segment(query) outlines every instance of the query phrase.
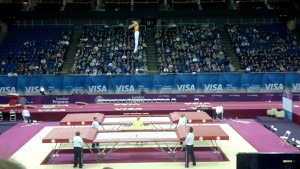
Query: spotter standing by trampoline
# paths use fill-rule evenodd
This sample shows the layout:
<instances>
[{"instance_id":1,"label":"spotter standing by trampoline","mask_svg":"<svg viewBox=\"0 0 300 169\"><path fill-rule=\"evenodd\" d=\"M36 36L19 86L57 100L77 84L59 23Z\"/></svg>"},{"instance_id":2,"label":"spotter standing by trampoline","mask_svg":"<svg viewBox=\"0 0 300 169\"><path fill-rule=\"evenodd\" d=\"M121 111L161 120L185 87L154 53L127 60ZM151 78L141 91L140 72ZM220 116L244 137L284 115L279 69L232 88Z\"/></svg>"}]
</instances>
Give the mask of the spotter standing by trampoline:
<instances>
[{"instance_id":1,"label":"spotter standing by trampoline","mask_svg":"<svg viewBox=\"0 0 300 169\"><path fill-rule=\"evenodd\" d=\"M180 115L182 116L180 117L178 122L177 127L182 126L186 126L187 124L187 118L186 118L184 113ZM184 143L180 142L181 145Z\"/></svg>"},{"instance_id":2,"label":"spotter standing by trampoline","mask_svg":"<svg viewBox=\"0 0 300 169\"><path fill-rule=\"evenodd\" d=\"M83 148L84 144L83 140L80 136L80 132L76 130L75 135L73 138L74 150L74 163L73 168L76 168L79 162L79 168L83 168Z\"/></svg>"},{"instance_id":3,"label":"spotter standing by trampoline","mask_svg":"<svg viewBox=\"0 0 300 169\"><path fill-rule=\"evenodd\" d=\"M100 125L97 117L94 117L93 119L92 126L98 130L99 130ZM95 148L97 146L98 148L99 144L100 143L92 143L92 148Z\"/></svg>"},{"instance_id":4,"label":"spotter standing by trampoline","mask_svg":"<svg viewBox=\"0 0 300 169\"><path fill-rule=\"evenodd\" d=\"M196 164L194 152L194 146L193 148L194 141L194 137L195 137L193 133L193 128L191 127L190 126L189 133L186 137L184 144L186 145L185 154L186 158L185 156L185 168L189 168L189 157L190 155L193 163L193 166L196 166Z\"/></svg>"}]
</instances>

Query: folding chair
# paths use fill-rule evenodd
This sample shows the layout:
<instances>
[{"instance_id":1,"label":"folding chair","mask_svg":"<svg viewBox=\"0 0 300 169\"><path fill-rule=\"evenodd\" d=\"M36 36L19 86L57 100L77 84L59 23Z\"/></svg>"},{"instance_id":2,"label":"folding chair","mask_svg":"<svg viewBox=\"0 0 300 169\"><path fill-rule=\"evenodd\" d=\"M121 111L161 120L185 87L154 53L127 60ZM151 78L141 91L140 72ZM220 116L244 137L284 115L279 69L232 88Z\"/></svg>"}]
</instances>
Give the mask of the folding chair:
<instances>
[{"instance_id":1,"label":"folding chair","mask_svg":"<svg viewBox=\"0 0 300 169\"><path fill-rule=\"evenodd\" d=\"M171 102L173 103L176 103L176 98L171 98Z\"/></svg>"},{"instance_id":2,"label":"folding chair","mask_svg":"<svg viewBox=\"0 0 300 169\"><path fill-rule=\"evenodd\" d=\"M16 121L16 112L14 110L10 110L9 114L10 116L10 121Z\"/></svg>"},{"instance_id":3,"label":"folding chair","mask_svg":"<svg viewBox=\"0 0 300 169\"><path fill-rule=\"evenodd\" d=\"M285 143L286 144L288 140L291 133L291 131L287 130L283 136L280 136L281 140L280 143L283 147Z\"/></svg>"},{"instance_id":4,"label":"folding chair","mask_svg":"<svg viewBox=\"0 0 300 169\"><path fill-rule=\"evenodd\" d=\"M296 140L295 143L297 148L300 149L300 141L298 140Z\"/></svg>"},{"instance_id":5,"label":"folding chair","mask_svg":"<svg viewBox=\"0 0 300 169\"><path fill-rule=\"evenodd\" d=\"M0 112L0 121L3 121L3 115L1 111Z\"/></svg>"}]
</instances>

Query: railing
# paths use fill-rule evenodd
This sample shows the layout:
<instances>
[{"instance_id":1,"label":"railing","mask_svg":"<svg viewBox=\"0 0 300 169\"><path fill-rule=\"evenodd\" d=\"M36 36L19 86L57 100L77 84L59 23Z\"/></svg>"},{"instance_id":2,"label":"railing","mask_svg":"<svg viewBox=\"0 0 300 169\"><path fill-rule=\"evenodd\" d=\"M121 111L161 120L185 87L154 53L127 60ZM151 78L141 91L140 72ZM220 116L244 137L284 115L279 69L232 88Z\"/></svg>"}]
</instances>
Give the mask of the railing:
<instances>
[{"instance_id":1,"label":"railing","mask_svg":"<svg viewBox=\"0 0 300 169\"><path fill-rule=\"evenodd\" d=\"M63 3L64 0L37 0L38 5L40 3L59 3L59 4Z\"/></svg>"},{"instance_id":2,"label":"railing","mask_svg":"<svg viewBox=\"0 0 300 169\"><path fill-rule=\"evenodd\" d=\"M264 18L263 20L265 21L257 21L256 18L253 18L253 22L249 22L249 20L244 21L246 20L242 18L241 18L238 23L235 19L233 22L228 18L226 22L226 24L277 24L282 23L284 22L280 22L278 18L267 18L271 20L267 21Z\"/></svg>"},{"instance_id":3,"label":"railing","mask_svg":"<svg viewBox=\"0 0 300 169\"><path fill-rule=\"evenodd\" d=\"M198 2L199 1L201 3L218 3L223 2L225 3L226 1L224 0L172 0L172 4L193 4L191 3L197 4Z\"/></svg>"},{"instance_id":4,"label":"railing","mask_svg":"<svg viewBox=\"0 0 300 169\"><path fill-rule=\"evenodd\" d=\"M199 0L172 0L172 4L177 4L175 3L180 4L196 3L197 5L198 1Z\"/></svg>"},{"instance_id":5,"label":"railing","mask_svg":"<svg viewBox=\"0 0 300 169\"><path fill-rule=\"evenodd\" d=\"M154 4L158 4L159 2L159 0L134 0L135 5L136 4L140 3L138 4L150 4L150 3Z\"/></svg>"},{"instance_id":6,"label":"railing","mask_svg":"<svg viewBox=\"0 0 300 169\"><path fill-rule=\"evenodd\" d=\"M78 3L78 4L82 3L87 4L88 3L92 3L96 0L67 0L67 3Z\"/></svg>"},{"instance_id":7,"label":"railing","mask_svg":"<svg viewBox=\"0 0 300 169\"><path fill-rule=\"evenodd\" d=\"M22 3L25 1L21 0L0 0L0 3Z\"/></svg>"},{"instance_id":8,"label":"railing","mask_svg":"<svg viewBox=\"0 0 300 169\"><path fill-rule=\"evenodd\" d=\"M72 24L42 24L44 23L36 24L30 24L22 23L24 24L18 23L13 25L14 26L27 26L36 27L51 26L75 26Z\"/></svg>"},{"instance_id":9,"label":"railing","mask_svg":"<svg viewBox=\"0 0 300 169\"><path fill-rule=\"evenodd\" d=\"M242 21L238 23L236 22L232 22L228 21L226 24L242 25L253 24L267 25L276 24L287 24L284 22L277 21L279 20L276 18L274 18L274 22L243 22L242 18L241 20Z\"/></svg>"},{"instance_id":10,"label":"railing","mask_svg":"<svg viewBox=\"0 0 300 169\"><path fill-rule=\"evenodd\" d=\"M131 0L106 0L106 2L104 3L109 4L130 4L131 2Z\"/></svg>"},{"instance_id":11,"label":"railing","mask_svg":"<svg viewBox=\"0 0 300 169\"><path fill-rule=\"evenodd\" d=\"M175 23L177 24L173 23L171 23L167 25L155 25L154 27L154 31L160 31L165 30L178 31L179 27L184 26L195 26L210 25L216 25L213 23Z\"/></svg>"},{"instance_id":12,"label":"railing","mask_svg":"<svg viewBox=\"0 0 300 169\"><path fill-rule=\"evenodd\" d=\"M202 74L200 75L215 74L281 74L294 73L298 73L296 72L251 72L241 71L238 71L234 72L218 72L220 73L214 72L210 72L192 73L157 73L157 75L197 75ZM123 73L110 75L103 74L99 75L87 74L71 74L73 73L67 74L63 74L60 73L56 74L46 74L30 75L18 74L9 77L22 77L35 76L72 76L91 76L91 77L95 76L102 77L100 76L107 77L112 77L117 76L126 75L128 74ZM8 77L10 76L6 75L0 75L0 79L2 77ZM143 75L128 75L130 76L145 76Z\"/></svg>"},{"instance_id":13,"label":"railing","mask_svg":"<svg viewBox=\"0 0 300 169\"><path fill-rule=\"evenodd\" d=\"M106 4L131 4L131 0L106 0ZM133 0L133 4L147 4L152 3L156 4L157 3L158 5L159 1L160 0Z\"/></svg>"},{"instance_id":14,"label":"railing","mask_svg":"<svg viewBox=\"0 0 300 169\"><path fill-rule=\"evenodd\" d=\"M84 25L95 26L101 26L109 28L110 32L111 31L115 28L123 28L125 32L127 29L128 31L128 24L129 26L128 22L124 24L122 23L124 25L120 25L121 23L117 25L113 25L101 24L86 24ZM147 26L143 25L139 25L141 31L147 32L145 31L147 31Z\"/></svg>"},{"instance_id":15,"label":"railing","mask_svg":"<svg viewBox=\"0 0 300 169\"><path fill-rule=\"evenodd\" d=\"M201 3L226 3L226 0L200 0Z\"/></svg>"},{"instance_id":16,"label":"railing","mask_svg":"<svg viewBox=\"0 0 300 169\"><path fill-rule=\"evenodd\" d=\"M238 0L240 4L241 3L249 3L247 2L251 3L260 2L265 2L265 0Z\"/></svg>"}]
</instances>

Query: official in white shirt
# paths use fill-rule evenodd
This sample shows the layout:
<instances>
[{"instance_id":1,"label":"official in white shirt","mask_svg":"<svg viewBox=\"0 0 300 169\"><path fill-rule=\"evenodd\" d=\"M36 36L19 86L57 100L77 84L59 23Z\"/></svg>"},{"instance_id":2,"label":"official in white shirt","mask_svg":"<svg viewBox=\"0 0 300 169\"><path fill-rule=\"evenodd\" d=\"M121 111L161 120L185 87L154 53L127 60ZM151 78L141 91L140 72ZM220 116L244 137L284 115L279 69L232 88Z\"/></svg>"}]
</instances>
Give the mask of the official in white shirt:
<instances>
[{"instance_id":1,"label":"official in white shirt","mask_svg":"<svg viewBox=\"0 0 300 169\"><path fill-rule=\"evenodd\" d=\"M180 116L177 126L177 127L182 126L186 126L187 124L187 117L186 119L185 114L181 114L181 118ZM180 142L180 146L181 145L184 143Z\"/></svg>"},{"instance_id":2,"label":"official in white shirt","mask_svg":"<svg viewBox=\"0 0 300 169\"><path fill-rule=\"evenodd\" d=\"M186 119L185 114L181 114L181 117L179 119L177 127L178 126L186 126L187 124L187 117Z\"/></svg>"},{"instance_id":3,"label":"official in white shirt","mask_svg":"<svg viewBox=\"0 0 300 169\"><path fill-rule=\"evenodd\" d=\"M22 114L24 121L28 124L32 123L31 122L30 113L28 109L27 110L27 106L25 106L22 112Z\"/></svg>"},{"instance_id":4,"label":"official in white shirt","mask_svg":"<svg viewBox=\"0 0 300 169\"><path fill-rule=\"evenodd\" d=\"M185 159L185 168L189 168L189 157L190 155L193 163L193 166L196 166L196 163L195 158L193 145L194 143L194 139L193 128L191 127L190 126L189 133L186 138L184 144L186 145L185 154L186 158Z\"/></svg>"},{"instance_id":5,"label":"official in white shirt","mask_svg":"<svg viewBox=\"0 0 300 169\"><path fill-rule=\"evenodd\" d=\"M99 122L97 118L98 117L94 117L93 119L92 126L93 127L97 129L98 130L100 126ZM98 148L99 144L100 143L92 143L92 148L95 148L97 146Z\"/></svg>"},{"instance_id":6,"label":"official in white shirt","mask_svg":"<svg viewBox=\"0 0 300 169\"><path fill-rule=\"evenodd\" d=\"M217 106L215 111L216 111L215 118L216 120L220 119L218 120L223 120L223 113L224 109L223 106L219 105L221 106Z\"/></svg>"},{"instance_id":7,"label":"official in white shirt","mask_svg":"<svg viewBox=\"0 0 300 169\"><path fill-rule=\"evenodd\" d=\"M74 163L73 168L77 168L78 162L79 164L79 168L82 169L83 169L83 151L82 151L84 144L83 140L80 136L80 132L76 130L75 135L73 138L74 152Z\"/></svg>"}]
</instances>

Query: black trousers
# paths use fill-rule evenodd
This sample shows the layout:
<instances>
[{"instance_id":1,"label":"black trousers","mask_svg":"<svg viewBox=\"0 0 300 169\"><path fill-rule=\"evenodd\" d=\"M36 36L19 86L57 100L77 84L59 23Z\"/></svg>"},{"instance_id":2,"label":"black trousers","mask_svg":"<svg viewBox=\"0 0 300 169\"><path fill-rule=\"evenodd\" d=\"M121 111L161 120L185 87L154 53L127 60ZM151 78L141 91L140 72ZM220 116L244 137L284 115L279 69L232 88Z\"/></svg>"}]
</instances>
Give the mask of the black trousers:
<instances>
[{"instance_id":1,"label":"black trousers","mask_svg":"<svg viewBox=\"0 0 300 169\"><path fill-rule=\"evenodd\" d=\"M193 166L197 165L196 164L195 158L193 145L186 145L186 147L185 154L186 152L185 157L186 155L185 162L185 167L189 167L189 157L190 155L193 163Z\"/></svg>"},{"instance_id":2,"label":"black trousers","mask_svg":"<svg viewBox=\"0 0 300 169\"><path fill-rule=\"evenodd\" d=\"M74 163L73 167L77 167L77 166L79 162L79 168L82 168L83 166L83 153L82 148L78 147L74 147Z\"/></svg>"},{"instance_id":3,"label":"black trousers","mask_svg":"<svg viewBox=\"0 0 300 169\"><path fill-rule=\"evenodd\" d=\"M217 119L221 119L221 113L217 114L214 110L213 114L213 118L217 120Z\"/></svg>"},{"instance_id":4,"label":"black trousers","mask_svg":"<svg viewBox=\"0 0 300 169\"><path fill-rule=\"evenodd\" d=\"M30 116L24 116L25 120L25 122L26 120L29 125L31 122L31 120Z\"/></svg>"}]
</instances>

